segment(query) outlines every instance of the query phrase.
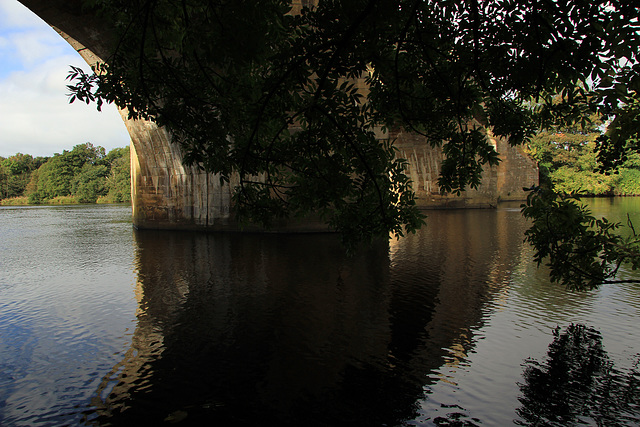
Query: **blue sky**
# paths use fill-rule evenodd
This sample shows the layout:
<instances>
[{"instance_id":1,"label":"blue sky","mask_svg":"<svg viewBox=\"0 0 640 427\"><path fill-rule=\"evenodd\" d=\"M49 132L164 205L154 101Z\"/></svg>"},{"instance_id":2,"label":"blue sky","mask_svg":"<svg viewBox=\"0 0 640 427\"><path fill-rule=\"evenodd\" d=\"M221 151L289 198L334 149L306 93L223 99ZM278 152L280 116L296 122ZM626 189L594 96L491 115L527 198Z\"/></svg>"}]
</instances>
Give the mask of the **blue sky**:
<instances>
[{"instance_id":1,"label":"blue sky","mask_svg":"<svg viewBox=\"0 0 640 427\"><path fill-rule=\"evenodd\" d=\"M80 66L86 70L90 69L78 54L49 26L15 0L0 0L0 156L6 157L19 152L36 156L50 156L65 149L70 150L73 146L87 142L102 146L107 150L128 145L129 136L119 115L114 107L110 105L97 112L95 106L78 103L68 104L65 78L71 65Z\"/></svg>"}]
</instances>

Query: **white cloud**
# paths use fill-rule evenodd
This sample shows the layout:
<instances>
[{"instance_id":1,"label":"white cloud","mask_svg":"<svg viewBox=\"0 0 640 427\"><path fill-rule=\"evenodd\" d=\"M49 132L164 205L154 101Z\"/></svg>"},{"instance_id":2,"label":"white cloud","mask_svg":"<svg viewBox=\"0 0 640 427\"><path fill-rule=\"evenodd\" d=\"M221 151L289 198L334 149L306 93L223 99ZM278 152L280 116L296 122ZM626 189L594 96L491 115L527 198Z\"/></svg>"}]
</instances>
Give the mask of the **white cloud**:
<instances>
[{"instance_id":1,"label":"white cloud","mask_svg":"<svg viewBox=\"0 0 640 427\"><path fill-rule=\"evenodd\" d=\"M69 104L65 79L70 65L81 66L89 71L88 67L76 52L49 27L15 0L0 0L0 156L8 156L20 152L40 156L49 156L65 149L70 150L75 145L87 142L102 146L108 151L113 148L128 145L129 136L115 107L110 105L103 108L103 112L97 112L95 106L78 103Z\"/></svg>"},{"instance_id":2,"label":"white cloud","mask_svg":"<svg viewBox=\"0 0 640 427\"><path fill-rule=\"evenodd\" d=\"M11 32L7 38L7 45L13 47L13 53L15 58L23 67L28 68L34 67L43 61L63 55L69 52L70 46L56 33L51 28L32 29L27 31Z\"/></svg>"},{"instance_id":3,"label":"white cloud","mask_svg":"<svg viewBox=\"0 0 640 427\"><path fill-rule=\"evenodd\" d=\"M43 64L43 66L28 72L15 72L0 83L0 156L7 156L20 152L35 155L51 155L64 149L70 149L75 145L88 142L105 147L107 151L113 148L128 145L129 138L122 121L114 106L106 106L101 113L96 110L95 105L88 105L80 103L69 104L66 94L65 80L68 60L62 65L58 59Z\"/></svg>"}]
</instances>

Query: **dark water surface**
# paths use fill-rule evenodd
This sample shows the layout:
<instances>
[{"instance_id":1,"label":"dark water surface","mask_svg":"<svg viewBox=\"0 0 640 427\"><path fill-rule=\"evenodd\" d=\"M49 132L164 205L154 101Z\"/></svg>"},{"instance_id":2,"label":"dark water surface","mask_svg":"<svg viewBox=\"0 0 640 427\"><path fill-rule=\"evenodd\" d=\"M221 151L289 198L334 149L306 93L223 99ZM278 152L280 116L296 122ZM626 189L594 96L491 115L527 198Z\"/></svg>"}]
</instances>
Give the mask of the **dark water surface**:
<instances>
[{"instance_id":1,"label":"dark water surface","mask_svg":"<svg viewBox=\"0 0 640 427\"><path fill-rule=\"evenodd\" d=\"M111 206L0 208L0 426L97 424L102 425L363 425L637 425L640 421L640 284L609 285L588 293L573 293L549 282L547 276L531 262L532 252L522 241L525 224L516 205L502 205L496 210L430 211L427 229L400 241L384 242L348 258L334 235L203 234L183 232L133 231L128 206ZM592 211L626 220L626 211L640 224L640 198L590 200ZM640 277L638 273L621 271L621 278Z\"/></svg>"}]
</instances>

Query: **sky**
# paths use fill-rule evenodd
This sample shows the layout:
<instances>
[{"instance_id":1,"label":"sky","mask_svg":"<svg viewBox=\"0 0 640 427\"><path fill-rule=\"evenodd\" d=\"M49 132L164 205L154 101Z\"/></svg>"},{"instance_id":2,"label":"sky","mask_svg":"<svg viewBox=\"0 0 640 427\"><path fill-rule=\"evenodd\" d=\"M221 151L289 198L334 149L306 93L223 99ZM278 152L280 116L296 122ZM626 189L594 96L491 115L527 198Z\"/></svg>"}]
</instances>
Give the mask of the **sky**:
<instances>
[{"instance_id":1,"label":"sky","mask_svg":"<svg viewBox=\"0 0 640 427\"><path fill-rule=\"evenodd\" d=\"M129 135L114 105L105 105L100 113L94 104L88 105L77 102L69 105L65 79L72 64L90 72L90 67L51 27L15 0L0 0L0 156L7 157L19 152L36 156L51 156L64 150L70 150L76 145L87 142L104 147L106 151L129 145Z\"/></svg>"}]
</instances>

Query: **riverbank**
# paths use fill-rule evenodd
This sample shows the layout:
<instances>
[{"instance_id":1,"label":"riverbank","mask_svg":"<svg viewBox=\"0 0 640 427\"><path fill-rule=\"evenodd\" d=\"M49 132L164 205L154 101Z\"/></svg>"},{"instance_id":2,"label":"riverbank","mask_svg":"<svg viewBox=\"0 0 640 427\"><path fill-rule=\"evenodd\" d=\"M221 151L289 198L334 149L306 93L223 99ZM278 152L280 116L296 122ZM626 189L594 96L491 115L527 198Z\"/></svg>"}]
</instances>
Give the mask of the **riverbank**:
<instances>
[{"instance_id":1,"label":"riverbank","mask_svg":"<svg viewBox=\"0 0 640 427\"><path fill-rule=\"evenodd\" d=\"M93 203L83 203L79 201L77 197L71 196L60 196L45 200L37 204L29 203L29 198L25 196L9 198L0 200L0 206L28 206L51 205L72 205L81 204L85 205L98 204L111 204L130 203L130 201L115 201L107 196L101 196Z\"/></svg>"}]
</instances>

